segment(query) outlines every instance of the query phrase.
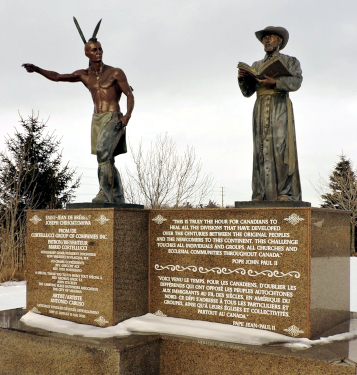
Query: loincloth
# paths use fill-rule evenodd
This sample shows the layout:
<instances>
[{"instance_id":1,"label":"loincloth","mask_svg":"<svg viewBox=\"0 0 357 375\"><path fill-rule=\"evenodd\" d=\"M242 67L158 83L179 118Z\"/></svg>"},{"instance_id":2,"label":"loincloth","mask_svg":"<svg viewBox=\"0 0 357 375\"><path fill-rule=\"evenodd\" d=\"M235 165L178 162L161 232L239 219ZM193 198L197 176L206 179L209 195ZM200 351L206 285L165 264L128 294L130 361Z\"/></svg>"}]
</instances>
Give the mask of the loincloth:
<instances>
[{"instance_id":1,"label":"loincloth","mask_svg":"<svg viewBox=\"0 0 357 375\"><path fill-rule=\"evenodd\" d=\"M97 147L99 138L103 137L104 133L106 127L110 127L112 131L108 132L111 135L105 141L109 148L113 150L113 156L115 156L127 152L125 127L119 139L119 127L118 112L106 112L104 113L97 113L93 114L91 128L91 154L97 155Z\"/></svg>"}]
</instances>

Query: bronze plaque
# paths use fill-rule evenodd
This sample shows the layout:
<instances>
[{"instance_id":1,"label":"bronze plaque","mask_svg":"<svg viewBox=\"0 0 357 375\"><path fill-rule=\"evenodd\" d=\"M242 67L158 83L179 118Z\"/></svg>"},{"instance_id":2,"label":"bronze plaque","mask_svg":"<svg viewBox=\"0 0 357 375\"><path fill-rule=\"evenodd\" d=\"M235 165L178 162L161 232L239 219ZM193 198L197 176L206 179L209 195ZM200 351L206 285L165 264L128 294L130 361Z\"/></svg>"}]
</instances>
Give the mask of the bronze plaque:
<instances>
[{"instance_id":1,"label":"bronze plaque","mask_svg":"<svg viewBox=\"0 0 357 375\"><path fill-rule=\"evenodd\" d=\"M98 210L35 210L27 212L27 263L26 267L27 289L27 310L57 318L65 319L80 323L102 326L113 325L113 227L114 211L106 210L105 215Z\"/></svg>"},{"instance_id":2,"label":"bronze plaque","mask_svg":"<svg viewBox=\"0 0 357 375\"><path fill-rule=\"evenodd\" d=\"M309 330L309 246L310 210L305 208L283 208L279 209L221 209L183 210L152 210L150 214L150 312L175 317L230 324L242 327L264 329L292 336L306 336Z\"/></svg>"}]
</instances>

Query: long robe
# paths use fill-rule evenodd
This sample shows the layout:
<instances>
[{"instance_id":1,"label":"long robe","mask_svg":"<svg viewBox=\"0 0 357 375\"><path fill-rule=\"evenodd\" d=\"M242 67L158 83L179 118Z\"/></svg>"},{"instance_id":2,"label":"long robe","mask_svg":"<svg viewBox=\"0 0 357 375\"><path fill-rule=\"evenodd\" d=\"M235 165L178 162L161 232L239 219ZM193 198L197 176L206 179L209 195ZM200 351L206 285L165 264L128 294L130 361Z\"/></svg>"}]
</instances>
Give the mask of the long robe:
<instances>
[{"instance_id":1,"label":"long robe","mask_svg":"<svg viewBox=\"0 0 357 375\"><path fill-rule=\"evenodd\" d=\"M275 201L280 197L284 197L289 200L298 201L302 200L299 174L294 121L292 105L289 96L289 92L299 90L302 80L302 73L299 61L295 58L275 52L287 68L292 75L276 78L276 87L270 91L266 89L250 77L238 78L239 86L243 95L250 98L257 91L257 99L255 103L253 114L253 156L252 199ZM252 67L257 71L264 63L269 58L267 54L264 59L253 63Z\"/></svg>"}]
</instances>

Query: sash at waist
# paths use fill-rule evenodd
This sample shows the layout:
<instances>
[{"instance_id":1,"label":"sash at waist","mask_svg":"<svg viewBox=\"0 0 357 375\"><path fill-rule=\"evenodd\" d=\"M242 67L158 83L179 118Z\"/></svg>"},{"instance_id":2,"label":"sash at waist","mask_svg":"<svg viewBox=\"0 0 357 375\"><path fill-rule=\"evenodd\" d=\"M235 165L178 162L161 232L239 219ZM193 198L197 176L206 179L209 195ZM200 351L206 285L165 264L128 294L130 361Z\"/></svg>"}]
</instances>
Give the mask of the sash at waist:
<instances>
[{"instance_id":1,"label":"sash at waist","mask_svg":"<svg viewBox=\"0 0 357 375\"><path fill-rule=\"evenodd\" d=\"M287 92L282 90L272 89L267 89L263 87L259 87L258 89L257 87L257 96L267 95L282 94L286 94L288 97L289 93Z\"/></svg>"}]
</instances>

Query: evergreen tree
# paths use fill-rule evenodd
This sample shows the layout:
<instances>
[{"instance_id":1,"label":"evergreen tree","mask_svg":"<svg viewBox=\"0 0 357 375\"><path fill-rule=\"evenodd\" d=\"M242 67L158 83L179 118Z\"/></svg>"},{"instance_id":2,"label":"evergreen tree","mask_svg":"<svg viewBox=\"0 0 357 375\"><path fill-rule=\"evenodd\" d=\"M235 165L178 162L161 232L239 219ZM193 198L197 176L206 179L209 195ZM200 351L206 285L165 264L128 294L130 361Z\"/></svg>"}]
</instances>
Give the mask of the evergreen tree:
<instances>
[{"instance_id":1,"label":"evergreen tree","mask_svg":"<svg viewBox=\"0 0 357 375\"><path fill-rule=\"evenodd\" d=\"M80 177L74 180L75 170L70 168L68 165L62 166L62 156L59 151L60 141L52 134L43 135L47 125L32 114L27 120L20 117L20 123L22 128L22 132L15 129L15 136L9 137L5 141L7 152L0 152L0 187L1 191L0 196L1 205L6 206L9 201L17 195L19 199L17 199L20 206L28 208L45 209L43 208L55 209L64 208L65 204L69 202L75 198L74 191L79 187Z\"/></svg>"},{"instance_id":2,"label":"evergreen tree","mask_svg":"<svg viewBox=\"0 0 357 375\"><path fill-rule=\"evenodd\" d=\"M340 159L329 177L329 182L325 184L330 191L320 195L323 202L321 205L322 208L329 208L343 210L347 210L352 212L351 219L351 255L355 255L355 250L357 242L355 231L357 215L357 175L353 168L351 160L346 158L343 154L339 156Z\"/></svg>"},{"instance_id":3,"label":"evergreen tree","mask_svg":"<svg viewBox=\"0 0 357 375\"><path fill-rule=\"evenodd\" d=\"M66 165L62 166L62 156L59 151L60 141L52 134L44 134L47 125L32 114L28 119L20 118L21 131L15 129L15 134L5 139L6 151L0 153L0 278L11 278L24 263L25 223L26 216L25 209L57 209L62 208L75 197L74 193L80 182L80 178L75 178L75 170Z\"/></svg>"},{"instance_id":4,"label":"evergreen tree","mask_svg":"<svg viewBox=\"0 0 357 375\"><path fill-rule=\"evenodd\" d=\"M321 195L321 199L325 202L320 207L327 208L332 208L345 210L349 207L351 206L351 194L355 188L356 184L356 175L352 168L352 164L350 159L346 159L345 155L340 155L340 161L336 165L329 178L329 183L328 185L331 191L331 192Z\"/></svg>"}]
</instances>

